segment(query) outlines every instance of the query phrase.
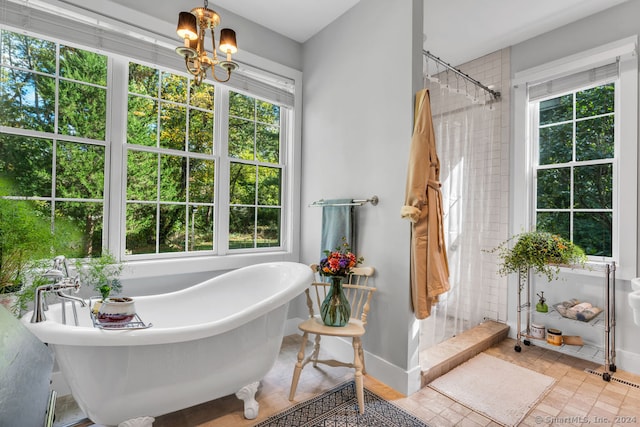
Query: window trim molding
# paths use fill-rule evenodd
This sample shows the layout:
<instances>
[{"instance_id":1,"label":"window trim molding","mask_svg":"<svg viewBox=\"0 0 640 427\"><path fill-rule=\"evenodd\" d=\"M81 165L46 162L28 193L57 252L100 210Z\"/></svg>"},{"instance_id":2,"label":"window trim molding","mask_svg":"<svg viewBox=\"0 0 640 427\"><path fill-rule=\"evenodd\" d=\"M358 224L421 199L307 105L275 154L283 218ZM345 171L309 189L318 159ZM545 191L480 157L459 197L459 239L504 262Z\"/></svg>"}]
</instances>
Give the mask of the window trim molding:
<instances>
[{"instance_id":1,"label":"window trim molding","mask_svg":"<svg viewBox=\"0 0 640 427\"><path fill-rule=\"evenodd\" d=\"M572 74L619 60L619 96L616 106L617 123L616 127L617 155L617 170L614 170L618 185L613 195L617 227L613 231L614 242L613 257L617 264L617 274L619 278L629 279L637 276L637 267L640 263L640 257L638 253L638 165L638 63L637 50L638 36L636 35L515 73L513 81L514 109L514 138L512 146L512 182L513 186L510 219L510 233L515 234L532 229L534 180L533 173L534 147L530 132L532 119L528 111L528 85L534 84ZM526 191L518 191L514 189L526 189Z\"/></svg>"}]
</instances>

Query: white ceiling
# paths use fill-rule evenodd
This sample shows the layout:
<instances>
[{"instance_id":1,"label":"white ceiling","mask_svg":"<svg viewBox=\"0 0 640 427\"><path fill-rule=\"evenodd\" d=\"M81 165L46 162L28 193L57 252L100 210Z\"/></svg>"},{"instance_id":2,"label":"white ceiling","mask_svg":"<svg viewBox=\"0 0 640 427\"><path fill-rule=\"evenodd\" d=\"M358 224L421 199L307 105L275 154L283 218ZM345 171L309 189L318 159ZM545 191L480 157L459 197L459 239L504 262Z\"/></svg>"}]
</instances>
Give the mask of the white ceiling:
<instances>
[{"instance_id":1,"label":"white ceiling","mask_svg":"<svg viewBox=\"0 0 640 427\"><path fill-rule=\"evenodd\" d=\"M424 29L425 39L424 48L455 66L570 23L628 0L424 0ZM262 25L302 44L361 0L211 0L210 8L222 8ZM172 16L176 10L186 10L202 4L200 0L109 0L114 3L158 17ZM59 0L63 2L79 4L87 8L102 5L103 0ZM394 1L389 1L391 8Z\"/></svg>"},{"instance_id":2,"label":"white ceiling","mask_svg":"<svg viewBox=\"0 0 640 427\"><path fill-rule=\"evenodd\" d=\"M229 11L260 24L292 39L302 43L306 41L357 3L360 0L231 0L211 0L212 5L217 5Z\"/></svg>"},{"instance_id":3,"label":"white ceiling","mask_svg":"<svg viewBox=\"0 0 640 427\"><path fill-rule=\"evenodd\" d=\"M453 65L458 65L484 55L562 26L628 0L424 0L424 31L426 38L424 47ZM259 23L299 42L304 42L360 1L358 0L252 0L210 0L215 4L248 19Z\"/></svg>"}]
</instances>

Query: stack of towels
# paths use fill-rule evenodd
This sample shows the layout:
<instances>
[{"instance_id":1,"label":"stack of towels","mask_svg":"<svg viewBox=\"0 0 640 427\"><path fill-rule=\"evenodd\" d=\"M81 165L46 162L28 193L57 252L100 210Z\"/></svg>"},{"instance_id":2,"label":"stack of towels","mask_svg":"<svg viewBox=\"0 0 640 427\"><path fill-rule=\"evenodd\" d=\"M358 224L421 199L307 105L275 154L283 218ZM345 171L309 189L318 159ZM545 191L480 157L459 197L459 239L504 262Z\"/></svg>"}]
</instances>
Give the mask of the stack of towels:
<instances>
[{"instance_id":1,"label":"stack of towels","mask_svg":"<svg viewBox=\"0 0 640 427\"><path fill-rule=\"evenodd\" d=\"M564 317L582 321L589 321L599 314L603 309L594 306L590 303L586 302L581 302L576 299L571 299L571 300L556 304L554 308Z\"/></svg>"}]
</instances>

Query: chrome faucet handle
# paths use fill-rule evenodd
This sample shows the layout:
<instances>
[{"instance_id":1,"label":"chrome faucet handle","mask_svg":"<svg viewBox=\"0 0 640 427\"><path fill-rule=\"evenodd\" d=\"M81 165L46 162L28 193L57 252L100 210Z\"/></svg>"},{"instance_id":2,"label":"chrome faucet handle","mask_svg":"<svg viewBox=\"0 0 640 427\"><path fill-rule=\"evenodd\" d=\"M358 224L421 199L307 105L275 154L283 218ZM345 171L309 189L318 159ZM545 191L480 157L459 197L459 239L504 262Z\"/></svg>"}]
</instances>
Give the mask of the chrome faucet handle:
<instances>
[{"instance_id":1,"label":"chrome faucet handle","mask_svg":"<svg viewBox=\"0 0 640 427\"><path fill-rule=\"evenodd\" d=\"M75 292L78 292L80 288L80 281L76 276L75 278L65 277L65 278L57 282L52 285L52 290L57 291L67 289L74 289Z\"/></svg>"},{"instance_id":2,"label":"chrome faucet handle","mask_svg":"<svg viewBox=\"0 0 640 427\"><path fill-rule=\"evenodd\" d=\"M54 258L54 260L53 269L61 271L61 273L64 268L64 277L70 277L68 263L66 257L63 255L59 255Z\"/></svg>"},{"instance_id":3,"label":"chrome faucet handle","mask_svg":"<svg viewBox=\"0 0 640 427\"><path fill-rule=\"evenodd\" d=\"M59 280L65 277L63 272L57 268L53 268L48 270L43 274L43 278L44 277L51 280Z\"/></svg>"},{"instance_id":4,"label":"chrome faucet handle","mask_svg":"<svg viewBox=\"0 0 640 427\"><path fill-rule=\"evenodd\" d=\"M79 292L81 287L81 283L79 277L77 276L73 278L73 291L74 293L78 293Z\"/></svg>"}]
</instances>

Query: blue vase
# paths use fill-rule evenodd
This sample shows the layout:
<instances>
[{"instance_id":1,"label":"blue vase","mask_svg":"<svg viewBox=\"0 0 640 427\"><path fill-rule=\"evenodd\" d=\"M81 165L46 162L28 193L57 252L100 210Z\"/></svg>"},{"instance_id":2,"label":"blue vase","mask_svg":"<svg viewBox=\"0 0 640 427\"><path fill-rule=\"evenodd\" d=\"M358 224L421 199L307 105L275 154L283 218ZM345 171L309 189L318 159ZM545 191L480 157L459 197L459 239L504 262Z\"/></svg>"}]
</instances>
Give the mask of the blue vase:
<instances>
[{"instance_id":1,"label":"blue vase","mask_svg":"<svg viewBox=\"0 0 640 427\"><path fill-rule=\"evenodd\" d=\"M338 327L346 325L349 321L351 313L351 308L349 302L343 292L342 283L345 277L339 276L331 276L331 285L328 293L321 305L321 317L325 325Z\"/></svg>"}]
</instances>

